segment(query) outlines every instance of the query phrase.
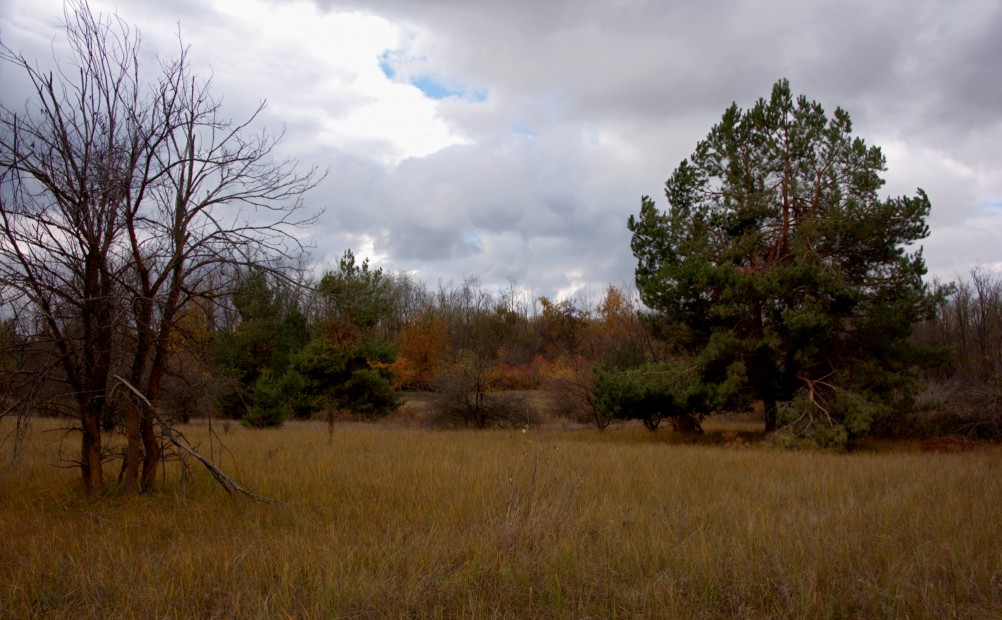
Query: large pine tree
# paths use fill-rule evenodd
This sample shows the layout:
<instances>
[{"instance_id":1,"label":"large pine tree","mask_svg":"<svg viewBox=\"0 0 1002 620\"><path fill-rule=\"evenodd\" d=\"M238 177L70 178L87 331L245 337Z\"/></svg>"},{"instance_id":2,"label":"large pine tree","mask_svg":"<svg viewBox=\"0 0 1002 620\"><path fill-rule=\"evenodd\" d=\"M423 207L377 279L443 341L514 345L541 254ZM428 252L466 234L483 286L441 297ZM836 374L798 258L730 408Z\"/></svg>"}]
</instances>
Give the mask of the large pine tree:
<instances>
[{"instance_id":1,"label":"large pine tree","mask_svg":"<svg viewBox=\"0 0 1002 620\"><path fill-rule=\"evenodd\" d=\"M926 270L918 242L928 235L929 200L921 188L914 197L880 198L886 161L880 150L853 136L849 114L839 107L830 119L818 103L793 97L786 79L775 84L770 99L761 99L748 111L732 105L688 159L682 162L665 185L669 208L661 212L649 197L643 197L640 215L629 219L633 252L637 259L636 281L644 303L680 329L682 344L697 357L703 378L709 385L727 385L730 396L737 377L746 403L758 399L764 404L767 430L774 430L789 408L851 434L866 432L874 415L908 396L915 352L907 342L913 324L929 310L930 296L922 279Z\"/></svg>"}]
</instances>

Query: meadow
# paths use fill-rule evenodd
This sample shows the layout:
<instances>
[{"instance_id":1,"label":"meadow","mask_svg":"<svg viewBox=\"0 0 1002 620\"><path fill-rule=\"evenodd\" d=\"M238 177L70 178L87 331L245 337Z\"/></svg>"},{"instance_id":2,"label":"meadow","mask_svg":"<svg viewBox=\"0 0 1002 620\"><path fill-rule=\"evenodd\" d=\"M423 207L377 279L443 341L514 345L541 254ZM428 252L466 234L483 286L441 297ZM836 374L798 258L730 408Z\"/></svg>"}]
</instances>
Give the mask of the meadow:
<instances>
[{"instance_id":1,"label":"meadow","mask_svg":"<svg viewBox=\"0 0 1002 620\"><path fill-rule=\"evenodd\" d=\"M728 447L718 440L727 427L711 418L706 439L694 444L664 429L655 434L634 427L597 430L553 427L501 431L432 430L393 424L338 424L330 434L325 423L295 422L273 430L249 430L235 424L214 423L215 440L204 420L182 427L188 438L249 488L276 501L268 504L226 495L196 463L183 481L177 460L166 465L163 490L149 495L88 499L76 490L78 471L54 466L78 449L75 438L64 439L56 421L34 421L20 466L0 477L0 618L141 618L995 618L1002 617L1002 540L998 508L1002 505L1002 453L997 447L947 455L899 449L838 454L777 451L755 446Z\"/></svg>"}]
</instances>

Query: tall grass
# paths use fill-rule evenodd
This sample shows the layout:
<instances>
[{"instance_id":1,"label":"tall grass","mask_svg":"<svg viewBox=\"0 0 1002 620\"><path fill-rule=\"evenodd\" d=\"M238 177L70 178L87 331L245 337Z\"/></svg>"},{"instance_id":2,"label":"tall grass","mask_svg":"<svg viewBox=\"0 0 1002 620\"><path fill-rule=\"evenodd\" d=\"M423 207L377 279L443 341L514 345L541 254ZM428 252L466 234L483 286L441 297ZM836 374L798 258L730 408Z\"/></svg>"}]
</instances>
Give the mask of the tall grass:
<instances>
[{"instance_id":1,"label":"tall grass","mask_svg":"<svg viewBox=\"0 0 1002 620\"><path fill-rule=\"evenodd\" d=\"M349 424L337 428L330 440L325 425L301 423L263 432L234 428L223 437L231 453L224 464L252 489L279 501L274 506L226 496L201 470L182 488L174 462L168 466L165 490L150 496L88 500L74 491L75 471L56 468L59 443L43 421L35 424L19 470L0 475L0 617L479 617L608 618L619 617L1002 618L1002 553L998 509L1002 504L1002 453L990 450L960 455L905 453L841 455L775 452L672 443L670 434L627 429L605 431L435 431ZM208 449L206 427L191 425L186 435Z\"/></svg>"}]
</instances>

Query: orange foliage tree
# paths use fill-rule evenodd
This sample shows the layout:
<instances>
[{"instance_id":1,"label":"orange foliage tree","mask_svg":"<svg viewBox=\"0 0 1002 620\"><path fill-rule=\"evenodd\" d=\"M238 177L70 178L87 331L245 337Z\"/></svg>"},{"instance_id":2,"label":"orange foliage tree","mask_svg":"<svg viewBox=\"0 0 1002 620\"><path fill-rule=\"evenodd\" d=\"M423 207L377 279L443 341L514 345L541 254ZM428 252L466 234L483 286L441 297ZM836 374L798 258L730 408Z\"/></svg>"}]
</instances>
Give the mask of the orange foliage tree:
<instances>
[{"instance_id":1,"label":"orange foliage tree","mask_svg":"<svg viewBox=\"0 0 1002 620\"><path fill-rule=\"evenodd\" d=\"M430 389L434 383L438 372L444 362L449 358L450 352L446 321L429 310L401 329L398 338L399 352L396 360L391 367L395 380L395 386L399 389Z\"/></svg>"},{"instance_id":2,"label":"orange foliage tree","mask_svg":"<svg viewBox=\"0 0 1002 620\"><path fill-rule=\"evenodd\" d=\"M648 350L646 331L639 318L636 306L624 292L610 284L604 297L592 313L577 310L567 300L556 304L544 298L540 299L543 309L543 328L550 356L541 374L547 387L557 395L556 401L564 414L604 429L612 419L596 406L597 400L594 371L596 366L620 368L628 368L647 362Z\"/></svg>"}]
</instances>

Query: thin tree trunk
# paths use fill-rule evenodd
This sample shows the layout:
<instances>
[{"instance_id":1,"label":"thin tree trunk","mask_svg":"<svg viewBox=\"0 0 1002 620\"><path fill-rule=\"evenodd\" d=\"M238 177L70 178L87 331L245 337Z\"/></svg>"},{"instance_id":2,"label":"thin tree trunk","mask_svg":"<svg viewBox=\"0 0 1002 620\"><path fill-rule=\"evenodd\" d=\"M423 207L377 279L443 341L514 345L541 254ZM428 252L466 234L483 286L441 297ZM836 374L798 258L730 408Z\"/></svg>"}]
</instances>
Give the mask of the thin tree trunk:
<instances>
[{"instance_id":1,"label":"thin tree trunk","mask_svg":"<svg viewBox=\"0 0 1002 620\"><path fill-rule=\"evenodd\" d=\"M765 432L774 432L777 428L777 422L778 404L774 395L768 395L763 398L765 425Z\"/></svg>"},{"instance_id":2,"label":"thin tree trunk","mask_svg":"<svg viewBox=\"0 0 1002 620\"><path fill-rule=\"evenodd\" d=\"M104 480L101 453L102 447L100 424L97 414L91 410L87 410L81 417L82 437L81 464L82 480L85 491L92 496L101 495L104 491Z\"/></svg>"},{"instance_id":3,"label":"thin tree trunk","mask_svg":"<svg viewBox=\"0 0 1002 620\"><path fill-rule=\"evenodd\" d=\"M150 492L155 488L157 472L162 456L161 440L156 431L156 425L152 409L158 406L163 374L163 357L166 344L161 344L153 361L147 388L151 408L142 417L141 433L144 456L142 467L142 492Z\"/></svg>"},{"instance_id":4,"label":"thin tree trunk","mask_svg":"<svg viewBox=\"0 0 1002 620\"><path fill-rule=\"evenodd\" d=\"M157 471L162 455L162 450L159 437L156 432L155 421L151 415L145 415L142 424L142 441L144 449L144 457L142 467L142 480L141 491L145 493L155 490Z\"/></svg>"},{"instance_id":5,"label":"thin tree trunk","mask_svg":"<svg viewBox=\"0 0 1002 620\"><path fill-rule=\"evenodd\" d=\"M139 491L139 465L142 460L142 448L141 425L144 414L140 409L138 403L130 402L127 409L126 424L126 437L127 441L123 467L124 479L124 490L129 493L135 493Z\"/></svg>"}]
</instances>

